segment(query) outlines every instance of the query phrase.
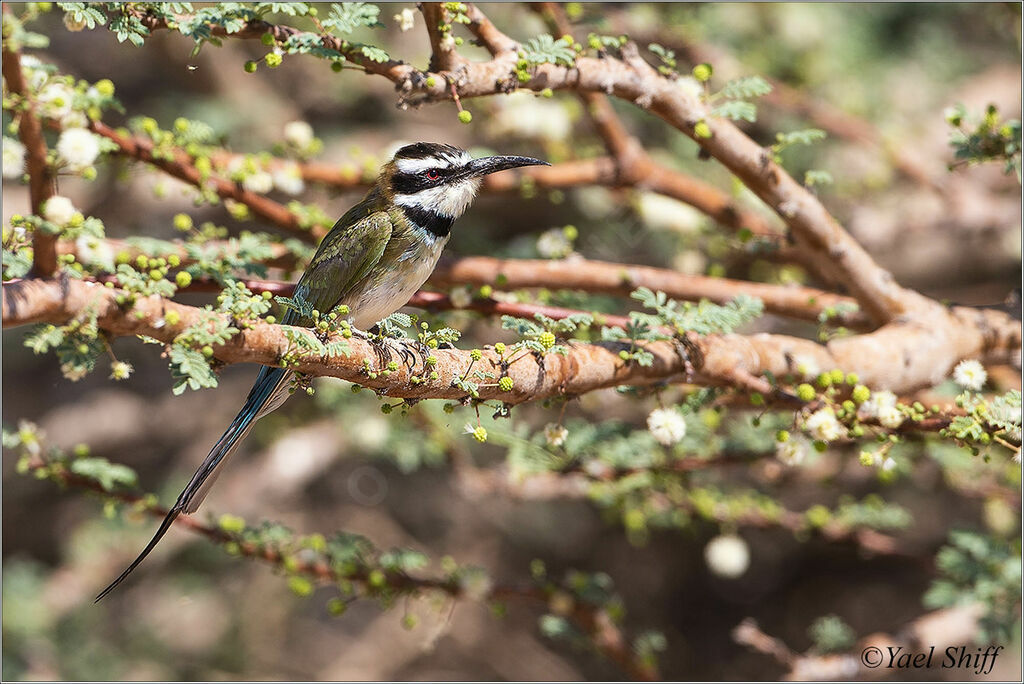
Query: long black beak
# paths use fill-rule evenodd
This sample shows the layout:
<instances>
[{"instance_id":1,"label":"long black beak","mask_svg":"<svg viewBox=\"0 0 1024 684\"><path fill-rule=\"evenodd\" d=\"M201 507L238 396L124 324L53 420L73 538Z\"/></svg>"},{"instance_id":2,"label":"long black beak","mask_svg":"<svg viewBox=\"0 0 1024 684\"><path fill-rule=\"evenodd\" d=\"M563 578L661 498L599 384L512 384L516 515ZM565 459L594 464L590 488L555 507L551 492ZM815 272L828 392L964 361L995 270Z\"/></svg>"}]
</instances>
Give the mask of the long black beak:
<instances>
[{"instance_id":1,"label":"long black beak","mask_svg":"<svg viewBox=\"0 0 1024 684\"><path fill-rule=\"evenodd\" d=\"M550 166L549 162L527 157L511 156L492 156L472 160L465 168L465 172L468 177L478 177L509 169L527 166L539 165Z\"/></svg>"}]
</instances>

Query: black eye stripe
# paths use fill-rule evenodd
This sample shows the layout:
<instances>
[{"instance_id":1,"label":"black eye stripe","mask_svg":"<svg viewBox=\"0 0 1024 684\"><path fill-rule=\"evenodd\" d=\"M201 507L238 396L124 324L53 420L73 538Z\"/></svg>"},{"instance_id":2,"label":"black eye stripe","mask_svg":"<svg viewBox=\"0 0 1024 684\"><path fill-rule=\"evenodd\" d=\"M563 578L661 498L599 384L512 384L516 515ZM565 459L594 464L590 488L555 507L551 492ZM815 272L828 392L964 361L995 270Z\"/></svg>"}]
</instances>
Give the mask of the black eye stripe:
<instances>
[{"instance_id":1,"label":"black eye stripe","mask_svg":"<svg viewBox=\"0 0 1024 684\"><path fill-rule=\"evenodd\" d=\"M392 177L391 182L392 189L399 194L411 194L441 183L455 175L455 170L450 168L430 168L422 171L413 173L397 171ZM437 173L436 178L429 178L428 173Z\"/></svg>"}]
</instances>

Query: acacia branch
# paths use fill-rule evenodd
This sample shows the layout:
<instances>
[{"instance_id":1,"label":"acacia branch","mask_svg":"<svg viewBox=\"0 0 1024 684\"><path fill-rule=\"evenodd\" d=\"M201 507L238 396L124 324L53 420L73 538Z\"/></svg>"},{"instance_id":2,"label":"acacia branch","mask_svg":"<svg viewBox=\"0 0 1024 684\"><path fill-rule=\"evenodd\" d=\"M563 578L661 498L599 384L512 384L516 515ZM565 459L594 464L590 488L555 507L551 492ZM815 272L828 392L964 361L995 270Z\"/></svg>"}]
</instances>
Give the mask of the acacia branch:
<instances>
[{"instance_id":1,"label":"acacia branch","mask_svg":"<svg viewBox=\"0 0 1024 684\"><path fill-rule=\"evenodd\" d=\"M451 35L452 28L447 10L443 7L443 3L431 2L420 2L419 8L423 16L426 29L429 37L432 53L430 69L442 72L450 72L469 62L456 51ZM442 25L448 25L447 31L440 30Z\"/></svg>"},{"instance_id":2,"label":"acacia branch","mask_svg":"<svg viewBox=\"0 0 1024 684\"><path fill-rule=\"evenodd\" d=\"M431 284L449 286L458 284L491 285L505 289L532 288L567 289L610 294L626 297L639 286L663 292L671 298L695 301L705 299L722 304L742 295L760 298L769 312L815 322L828 308L837 311L831 321L856 329L868 328L870 323L862 313L853 309L857 304L850 298L809 287L776 285L685 274L666 269L581 259L549 260L502 259L474 255L438 265L430 279Z\"/></svg>"},{"instance_id":3,"label":"acacia branch","mask_svg":"<svg viewBox=\"0 0 1024 684\"><path fill-rule=\"evenodd\" d=\"M522 355L509 365L492 349L484 350L479 361L473 361L469 352L456 349L435 349L437 380L424 379L425 369L400 367L390 374L371 377L363 361L377 358L375 349L363 339L351 338L349 356L325 357L306 352L296 354L295 370L315 376L333 376L373 388L381 394L409 399L467 399L466 392L453 384L471 371L493 375L493 380L481 382L478 398L514 404L555 396L575 396L599 389L623 385L638 385L685 380L696 384L735 386L783 401L793 399L777 392L762 376L769 373L777 378L802 377L799 367L805 364L823 369L837 368L856 373L868 387L907 391L942 381L955 363L964 358L1004 359L1020 351L1021 339L1019 324L1001 312L956 307L927 322L912 320L890 324L870 334L832 340L825 345L782 335L687 335L681 343L653 342L642 345L653 356L650 367L624 361L619 355L630 343L568 344L568 354ZM32 279L3 284L3 326L7 327L37 322L64 323L86 312L95 312L98 326L114 335L145 335L169 344L190 325L201 323L210 313L154 296L137 298L132 305L118 305L119 290L81 281ZM214 356L226 363L248 362L276 366L284 355L298 351L285 335L285 326L257 323L214 348ZM513 390L506 392L497 387L497 379L505 375L513 379ZM176 324L168 323L164 314L172 310L178 313ZM219 314L229 324L228 314Z\"/></svg>"},{"instance_id":4,"label":"acacia branch","mask_svg":"<svg viewBox=\"0 0 1024 684\"><path fill-rule=\"evenodd\" d=\"M780 639L767 635L752 618L746 618L731 632L735 642L754 651L771 657L788 670L783 679L795 681L864 680L884 679L891 676L891 667L887 667L891 650L903 647L905 653L915 653L933 648L941 654L948 645L963 645L976 640L985 608L979 603L970 603L926 613L889 634L877 632L863 638L849 651L832 654L822 654L813 649L803 653L795 652Z\"/></svg>"},{"instance_id":5,"label":"acacia branch","mask_svg":"<svg viewBox=\"0 0 1024 684\"><path fill-rule=\"evenodd\" d=\"M55 194L55 177L47 161L47 147L43 134L40 120L36 114L34 104L27 95L28 90L21 67L20 54L9 49L6 39L2 51L2 72L9 94L19 97L21 110L18 118L18 133L26 152L25 163L29 178L29 194L32 213L42 216L44 203ZM56 236L38 229L33 235L33 273L42 277L51 277L57 270ZM6 3L3 9L5 15L11 10Z\"/></svg>"},{"instance_id":6,"label":"acacia branch","mask_svg":"<svg viewBox=\"0 0 1024 684\"><path fill-rule=\"evenodd\" d=\"M357 567L350 572L341 572L324 560L305 560L293 554L286 554L272 545L255 543L213 525L201 523L196 517L182 514L175 519L174 524L189 530L219 545L233 544L239 556L263 561L291 574L305 575L318 582L334 585L344 582L357 583L368 596L383 589L400 594L415 594L437 591L457 600L474 599L485 603L512 599L538 602L546 606L560 589L555 585L535 586L498 585L490 588L482 597L472 597L457 579L413 576L402 572L377 568L384 584L370 584L370 569ZM568 618L575 623L599 651L619 666L632 679L639 681L653 681L660 678L656 666L641 659L631 649L622 632L603 607L580 600L574 600ZM146 500L145 495L123 491L110 491L94 478L74 473L60 463L33 456L27 463L29 471L41 473L63 486L94 492L105 498L132 505L154 518L163 520L168 510Z\"/></svg>"},{"instance_id":7,"label":"acacia branch","mask_svg":"<svg viewBox=\"0 0 1024 684\"><path fill-rule=\"evenodd\" d=\"M246 190L237 183L214 176L204 177L196 167L188 154L180 149L173 149L171 160L155 153L154 144L138 136L123 135L100 121L92 121L89 125L90 130L112 141L118 145L122 153L158 168L172 176L201 189L212 188L220 197L233 200L245 205L256 215L278 228L308 241L318 241L327 232L324 226L315 226L308 229L302 226L295 214L279 203L260 194Z\"/></svg>"}]
</instances>

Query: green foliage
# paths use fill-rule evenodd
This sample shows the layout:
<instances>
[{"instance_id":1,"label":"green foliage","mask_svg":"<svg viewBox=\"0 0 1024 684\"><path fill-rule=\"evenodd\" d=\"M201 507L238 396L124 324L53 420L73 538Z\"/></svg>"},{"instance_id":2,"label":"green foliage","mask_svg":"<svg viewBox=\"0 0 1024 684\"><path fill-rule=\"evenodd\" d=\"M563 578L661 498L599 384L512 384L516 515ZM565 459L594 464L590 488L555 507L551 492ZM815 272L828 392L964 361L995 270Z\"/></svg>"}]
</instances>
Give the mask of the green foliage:
<instances>
[{"instance_id":1,"label":"green foliage","mask_svg":"<svg viewBox=\"0 0 1024 684\"><path fill-rule=\"evenodd\" d=\"M255 4L254 10L256 14L262 16L265 14L285 14L289 16L305 16L309 14L310 7L310 3L302 2L261 2Z\"/></svg>"},{"instance_id":2,"label":"green foliage","mask_svg":"<svg viewBox=\"0 0 1024 684\"><path fill-rule=\"evenodd\" d=\"M346 3L332 3L330 13L322 22L324 27L340 34L349 34L361 27L368 27L372 28L384 26L379 21L380 8L376 4L360 2L348 2Z\"/></svg>"},{"instance_id":3,"label":"green foliage","mask_svg":"<svg viewBox=\"0 0 1024 684\"><path fill-rule=\"evenodd\" d=\"M704 300L696 304L689 302L680 302L670 299L662 292L655 292L642 286L632 293L631 298L638 300L645 308L654 309L655 315L632 312L631 316L652 326L667 326L673 328L679 334L694 332L701 335L730 333L740 326L761 316L764 308L762 300L744 295L740 295L723 306Z\"/></svg>"},{"instance_id":4,"label":"green foliage","mask_svg":"<svg viewBox=\"0 0 1024 684\"><path fill-rule=\"evenodd\" d=\"M826 615L815 620L808 629L808 634L813 642L816 650L820 653L838 653L851 649L855 642L856 635L852 628L836 615Z\"/></svg>"},{"instance_id":5,"label":"green foliage","mask_svg":"<svg viewBox=\"0 0 1024 684\"><path fill-rule=\"evenodd\" d=\"M716 106L711 111L711 115L736 120L743 120L751 122L756 122L756 106L750 102L735 100L737 101L728 101Z\"/></svg>"},{"instance_id":6,"label":"green foliage","mask_svg":"<svg viewBox=\"0 0 1024 684\"><path fill-rule=\"evenodd\" d=\"M556 343L558 338L569 334L580 328L590 326L593 322L593 317L587 314L573 314L560 320L555 320L537 312L532 321L507 315L502 316L502 329L511 330L523 339L509 347L509 356L515 358L516 352L523 351L543 354L548 352L567 355L569 349L564 345Z\"/></svg>"},{"instance_id":7,"label":"green foliage","mask_svg":"<svg viewBox=\"0 0 1024 684\"><path fill-rule=\"evenodd\" d=\"M141 47L144 43L146 38L149 34L149 30L138 17L133 14L124 13L116 16L111 20L109 28L117 37L119 42L130 42L137 47Z\"/></svg>"},{"instance_id":8,"label":"green foliage","mask_svg":"<svg viewBox=\"0 0 1024 684\"><path fill-rule=\"evenodd\" d=\"M787 148L794 145L812 145L817 142L824 140L827 136L826 132L820 129L812 128L810 129L804 129L788 132L780 132L776 133L776 143L771 147L777 155Z\"/></svg>"},{"instance_id":9,"label":"green foliage","mask_svg":"<svg viewBox=\"0 0 1024 684\"><path fill-rule=\"evenodd\" d=\"M771 92L771 85L760 76L749 76L730 81L718 92L707 97L708 102L713 104L719 100L725 100L712 108L711 114L715 116L752 122L756 122L756 106L745 99L759 97Z\"/></svg>"},{"instance_id":10,"label":"green foliage","mask_svg":"<svg viewBox=\"0 0 1024 684\"><path fill-rule=\"evenodd\" d=\"M169 350L170 368L174 384L172 390L175 395L181 395L187 388L194 390L216 387L218 383L207 359L201 352L181 344L173 344Z\"/></svg>"},{"instance_id":11,"label":"green foliage","mask_svg":"<svg viewBox=\"0 0 1024 684\"><path fill-rule=\"evenodd\" d=\"M96 3L73 2L75 3L57 3L57 6L65 12L70 18L72 22L84 24L86 28L93 29L98 25L105 25L107 19L105 14L94 6Z\"/></svg>"},{"instance_id":12,"label":"green foliage","mask_svg":"<svg viewBox=\"0 0 1024 684\"><path fill-rule=\"evenodd\" d=\"M575 65L576 54L571 45L560 39L557 40L548 34L542 34L531 39L525 43L520 51L520 57L530 65L536 65L548 63L569 66Z\"/></svg>"},{"instance_id":13,"label":"green foliage","mask_svg":"<svg viewBox=\"0 0 1024 684\"><path fill-rule=\"evenodd\" d=\"M131 488L137 484L137 474L129 468L121 464L112 463L104 458L78 458L70 462L70 472L92 479L99 483L105 491L111 491L120 488Z\"/></svg>"},{"instance_id":14,"label":"green foliage","mask_svg":"<svg viewBox=\"0 0 1024 684\"><path fill-rule=\"evenodd\" d=\"M218 311L230 314L243 328L251 327L253 321L265 315L271 308L270 294L255 295L240 282L232 281L228 285L217 298L218 306Z\"/></svg>"},{"instance_id":15,"label":"green foliage","mask_svg":"<svg viewBox=\"0 0 1024 684\"><path fill-rule=\"evenodd\" d=\"M832 176L828 171L817 169L810 169L805 172L804 179L804 185L810 188L819 185L833 184L834 180Z\"/></svg>"},{"instance_id":16,"label":"green foliage","mask_svg":"<svg viewBox=\"0 0 1024 684\"><path fill-rule=\"evenodd\" d=\"M720 91L711 97L718 97L726 99L744 99L764 96L772 91L771 85L763 78L755 75L736 79L729 81Z\"/></svg>"},{"instance_id":17,"label":"green foliage","mask_svg":"<svg viewBox=\"0 0 1024 684\"><path fill-rule=\"evenodd\" d=\"M961 103L946 113L946 120L956 129L952 132L950 143L954 150L956 162L949 167L952 168L959 163L975 164L990 161L1003 161L1005 173L1015 172L1019 181L1021 177L1021 148L1022 128L1021 121L1016 119L1001 121L996 106L989 104L983 117L973 125L966 125L968 116L965 108Z\"/></svg>"},{"instance_id":18,"label":"green foliage","mask_svg":"<svg viewBox=\"0 0 1024 684\"><path fill-rule=\"evenodd\" d=\"M96 315L94 311L86 311L62 327L43 323L27 336L24 343L38 355L54 350L59 361L62 374L72 381L78 381L94 370L97 357L106 350L107 344L96 323Z\"/></svg>"},{"instance_id":19,"label":"green foliage","mask_svg":"<svg viewBox=\"0 0 1024 684\"><path fill-rule=\"evenodd\" d=\"M656 43L650 43L647 48L653 53L658 56L662 63L658 68L659 73L667 76L675 73L675 69L677 65L675 57L675 52Z\"/></svg>"},{"instance_id":20,"label":"green foliage","mask_svg":"<svg viewBox=\"0 0 1024 684\"><path fill-rule=\"evenodd\" d=\"M977 643L1009 643L1020 629L1021 546L1019 540L1009 541L974 532L955 531L950 534L950 544L942 548L936 556L936 566L940 574L922 599L927 608L943 608L962 604L979 603L986 609L980 621L982 630L976 637Z\"/></svg>"},{"instance_id":21,"label":"green foliage","mask_svg":"<svg viewBox=\"0 0 1024 684\"><path fill-rule=\"evenodd\" d=\"M977 392L965 391L956 398L956 404L965 410L966 414L953 417L948 427L939 433L945 437L951 437L959 443L968 447L977 455L982 447L987 450L995 442L1002 442L1004 446L1011 446L1019 452L1021 440L1021 393L1016 390L1010 390L1004 395L992 398Z\"/></svg>"}]
</instances>

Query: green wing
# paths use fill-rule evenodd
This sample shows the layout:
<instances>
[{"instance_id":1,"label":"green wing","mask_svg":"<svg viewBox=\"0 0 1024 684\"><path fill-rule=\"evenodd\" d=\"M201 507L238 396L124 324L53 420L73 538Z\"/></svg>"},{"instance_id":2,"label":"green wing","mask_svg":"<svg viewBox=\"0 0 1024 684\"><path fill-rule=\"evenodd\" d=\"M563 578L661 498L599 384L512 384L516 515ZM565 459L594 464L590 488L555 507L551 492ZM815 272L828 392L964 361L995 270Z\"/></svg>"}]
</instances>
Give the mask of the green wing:
<instances>
[{"instance_id":1,"label":"green wing","mask_svg":"<svg viewBox=\"0 0 1024 684\"><path fill-rule=\"evenodd\" d=\"M392 234L393 224L388 212L380 211L366 214L361 219L350 210L323 239L316 253L295 288L294 298L304 300L321 313L329 312L377 265ZM289 308L282 321L285 325L311 326L313 321ZM348 226L349 221L356 218L355 222Z\"/></svg>"}]
</instances>

